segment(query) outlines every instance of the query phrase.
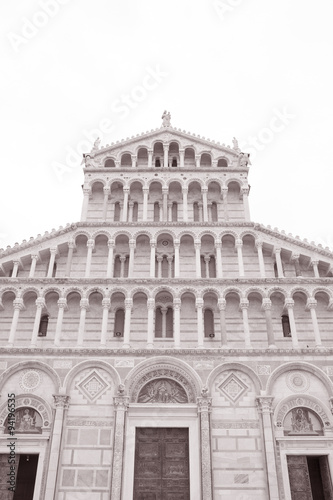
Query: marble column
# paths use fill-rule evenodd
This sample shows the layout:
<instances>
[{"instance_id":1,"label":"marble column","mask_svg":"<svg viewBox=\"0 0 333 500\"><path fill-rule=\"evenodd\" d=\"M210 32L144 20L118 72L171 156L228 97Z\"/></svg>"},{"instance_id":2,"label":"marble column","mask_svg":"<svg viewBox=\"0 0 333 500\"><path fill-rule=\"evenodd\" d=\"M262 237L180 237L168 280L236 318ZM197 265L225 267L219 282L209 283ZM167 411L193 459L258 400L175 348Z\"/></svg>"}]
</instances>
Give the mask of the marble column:
<instances>
[{"instance_id":1,"label":"marble column","mask_svg":"<svg viewBox=\"0 0 333 500\"><path fill-rule=\"evenodd\" d=\"M174 323L174 347L176 348L180 348L180 319L181 303L181 299L179 298L175 298L173 302Z\"/></svg>"},{"instance_id":2,"label":"marble column","mask_svg":"<svg viewBox=\"0 0 333 500\"><path fill-rule=\"evenodd\" d=\"M221 193L222 191L223 206L224 214L224 218L227 222L229 220L228 207L228 201L227 197L228 193L228 188L222 188Z\"/></svg>"},{"instance_id":3,"label":"marble column","mask_svg":"<svg viewBox=\"0 0 333 500\"><path fill-rule=\"evenodd\" d=\"M125 276L125 268L126 256L124 255L120 255L119 259L120 261L120 278L124 278Z\"/></svg>"},{"instance_id":4,"label":"marble column","mask_svg":"<svg viewBox=\"0 0 333 500\"><path fill-rule=\"evenodd\" d=\"M224 299L219 299L218 302L218 306L220 314L220 319L221 339L221 346L223 347L227 347L228 342L227 341L226 320L225 316L226 304L226 300Z\"/></svg>"},{"instance_id":5,"label":"marble column","mask_svg":"<svg viewBox=\"0 0 333 500\"><path fill-rule=\"evenodd\" d=\"M115 425L114 431L113 456L113 462L111 470L112 471L111 488L111 500L121 500L122 474L123 470L124 448L125 419L125 415L129 404L129 397L117 395L114 399Z\"/></svg>"},{"instance_id":6,"label":"marble column","mask_svg":"<svg viewBox=\"0 0 333 500\"><path fill-rule=\"evenodd\" d=\"M179 278L180 274L180 264L179 259L180 245L180 241L176 239L174 241L174 249L175 253L174 258L174 276L175 278Z\"/></svg>"},{"instance_id":7,"label":"marble column","mask_svg":"<svg viewBox=\"0 0 333 500\"><path fill-rule=\"evenodd\" d=\"M195 155L196 168L200 168L200 163L201 155L199 154L197 155Z\"/></svg>"},{"instance_id":8,"label":"marble column","mask_svg":"<svg viewBox=\"0 0 333 500\"><path fill-rule=\"evenodd\" d=\"M57 247L54 247L50 248L50 257L48 269L47 276L49 278L51 278L53 273L53 270L55 262L55 258L58 252L58 248Z\"/></svg>"},{"instance_id":9,"label":"marble column","mask_svg":"<svg viewBox=\"0 0 333 500\"><path fill-rule=\"evenodd\" d=\"M127 222L128 212L128 207L129 191L129 187L124 187L123 190L124 194L123 207L122 220L123 222Z\"/></svg>"},{"instance_id":10,"label":"marble column","mask_svg":"<svg viewBox=\"0 0 333 500\"><path fill-rule=\"evenodd\" d=\"M314 277L318 278L320 277L318 267L319 261L317 260L311 260L311 261L310 265L312 266L314 274Z\"/></svg>"},{"instance_id":11,"label":"marble column","mask_svg":"<svg viewBox=\"0 0 333 500\"><path fill-rule=\"evenodd\" d=\"M58 313L56 327L56 331L54 340L54 344L55 346L59 346L61 338L63 319L64 313L67 308L67 302L66 298L59 298L58 303L57 301L58 309Z\"/></svg>"},{"instance_id":12,"label":"marble column","mask_svg":"<svg viewBox=\"0 0 333 500\"><path fill-rule=\"evenodd\" d=\"M155 276L155 260L156 246L156 242L155 240L151 240L150 243L151 250L150 257L150 278L154 278Z\"/></svg>"},{"instance_id":13,"label":"marble column","mask_svg":"<svg viewBox=\"0 0 333 500\"><path fill-rule=\"evenodd\" d=\"M274 398L270 396L263 396L255 398L262 425L264 450L267 473L269 500L279 500L280 498L277 479L278 475L276 465L275 442L272 421L272 403Z\"/></svg>"},{"instance_id":14,"label":"marble column","mask_svg":"<svg viewBox=\"0 0 333 500\"><path fill-rule=\"evenodd\" d=\"M216 266L217 278L221 278L223 277L222 258L222 244L221 240L215 240L215 244L216 260Z\"/></svg>"},{"instance_id":15,"label":"marble column","mask_svg":"<svg viewBox=\"0 0 333 500\"><path fill-rule=\"evenodd\" d=\"M148 149L148 168L152 168L152 161L153 155L153 151L152 149Z\"/></svg>"},{"instance_id":16,"label":"marble column","mask_svg":"<svg viewBox=\"0 0 333 500\"><path fill-rule=\"evenodd\" d=\"M13 309L14 309L12 322L8 340L8 346L10 347L14 345L15 336L16 334L20 311L25 309L24 302L23 304L23 299L19 298L15 298L13 302Z\"/></svg>"},{"instance_id":17,"label":"marble column","mask_svg":"<svg viewBox=\"0 0 333 500\"><path fill-rule=\"evenodd\" d=\"M65 277L70 277L73 254L75 246L75 242L74 240L70 240L68 243L68 251L66 265Z\"/></svg>"},{"instance_id":18,"label":"marble column","mask_svg":"<svg viewBox=\"0 0 333 500\"><path fill-rule=\"evenodd\" d=\"M244 277L244 267L243 260L242 249L243 243L241 239L237 239L235 242L235 244L237 251L238 262L239 274L240 277Z\"/></svg>"},{"instance_id":19,"label":"marble column","mask_svg":"<svg viewBox=\"0 0 333 500\"><path fill-rule=\"evenodd\" d=\"M307 303L306 307L310 310L313 328L314 332L315 340L315 346L319 348L322 347L321 335L320 334L317 317L316 313L317 301L315 298L309 298L307 302Z\"/></svg>"},{"instance_id":20,"label":"marble column","mask_svg":"<svg viewBox=\"0 0 333 500\"><path fill-rule=\"evenodd\" d=\"M267 332L268 347L272 348L276 348L275 343L273 327L271 311L271 308L272 304L270 299L268 298L263 298L262 303L262 307L265 313L266 326Z\"/></svg>"},{"instance_id":21,"label":"marble column","mask_svg":"<svg viewBox=\"0 0 333 500\"><path fill-rule=\"evenodd\" d=\"M101 338L100 345L105 347L106 343L107 330L108 322L108 317L111 304L110 302L110 298L104 298L102 301L102 321Z\"/></svg>"},{"instance_id":22,"label":"marble column","mask_svg":"<svg viewBox=\"0 0 333 500\"><path fill-rule=\"evenodd\" d=\"M89 201L89 197L91 192L90 188L84 188L83 190L84 196L81 214L81 221L85 221L87 217L88 207Z\"/></svg>"},{"instance_id":23,"label":"marble column","mask_svg":"<svg viewBox=\"0 0 333 500\"><path fill-rule=\"evenodd\" d=\"M92 254L94 247L95 243L93 239L88 239L87 242L87 247L88 249L87 254L86 261L85 278L89 278L90 276L91 262L92 258Z\"/></svg>"},{"instance_id":24,"label":"marble column","mask_svg":"<svg viewBox=\"0 0 333 500\"><path fill-rule=\"evenodd\" d=\"M134 239L130 239L132 240L129 240L130 253L129 258L129 264L128 277L131 278L133 277L134 263L134 258L136 245L136 241Z\"/></svg>"},{"instance_id":25,"label":"marble column","mask_svg":"<svg viewBox=\"0 0 333 500\"><path fill-rule=\"evenodd\" d=\"M260 273L261 278L266 278L265 269L265 265L264 260L262 246L263 248L263 242L260 240L256 240L255 244L257 249Z\"/></svg>"},{"instance_id":26,"label":"marble column","mask_svg":"<svg viewBox=\"0 0 333 500\"><path fill-rule=\"evenodd\" d=\"M89 302L87 298L85 298L80 300L80 317L78 334L77 341L77 346L79 347L83 345L84 334L85 328L86 313L89 308Z\"/></svg>"},{"instance_id":27,"label":"marble column","mask_svg":"<svg viewBox=\"0 0 333 500\"><path fill-rule=\"evenodd\" d=\"M109 240L108 241L108 258L107 267L106 278L113 278L114 266L114 255L115 241L111 239Z\"/></svg>"},{"instance_id":28,"label":"marble column","mask_svg":"<svg viewBox=\"0 0 333 500\"><path fill-rule=\"evenodd\" d=\"M14 260L13 263L13 267L11 276L12 278L16 278L18 273L18 270L21 263L20 260Z\"/></svg>"},{"instance_id":29,"label":"marble column","mask_svg":"<svg viewBox=\"0 0 333 500\"><path fill-rule=\"evenodd\" d=\"M184 168L184 159L185 149L179 149L180 161L180 168Z\"/></svg>"},{"instance_id":30,"label":"marble column","mask_svg":"<svg viewBox=\"0 0 333 500\"><path fill-rule=\"evenodd\" d=\"M169 279L172 278L172 268L173 256L169 256L167 257L168 267L168 277Z\"/></svg>"},{"instance_id":31,"label":"marble column","mask_svg":"<svg viewBox=\"0 0 333 500\"><path fill-rule=\"evenodd\" d=\"M205 268L205 274L206 279L209 278L210 278L209 267L209 263L211 259L210 256L206 256L208 255L204 256Z\"/></svg>"},{"instance_id":32,"label":"marble column","mask_svg":"<svg viewBox=\"0 0 333 500\"><path fill-rule=\"evenodd\" d=\"M148 219L148 199L149 189L148 187L144 187L143 190L143 216L142 214L143 221L147 221Z\"/></svg>"},{"instance_id":33,"label":"marble column","mask_svg":"<svg viewBox=\"0 0 333 500\"><path fill-rule=\"evenodd\" d=\"M168 166L168 158L169 148L169 144L167 143L163 143L164 157L164 168L167 168Z\"/></svg>"},{"instance_id":34,"label":"marble column","mask_svg":"<svg viewBox=\"0 0 333 500\"><path fill-rule=\"evenodd\" d=\"M183 221L187 222L188 220L188 189L187 187L183 187L182 189L183 201Z\"/></svg>"},{"instance_id":35,"label":"marble column","mask_svg":"<svg viewBox=\"0 0 333 500\"><path fill-rule=\"evenodd\" d=\"M30 347L36 347L37 343L37 338L38 336L41 317L42 311L45 306L45 304L44 299L40 297L36 299L36 310L34 322L32 335L31 340Z\"/></svg>"},{"instance_id":36,"label":"marble column","mask_svg":"<svg viewBox=\"0 0 333 500\"><path fill-rule=\"evenodd\" d=\"M245 347L249 349L253 348L252 347L251 344L248 317L248 313L249 301L246 299L241 299L240 304L240 309L242 310L243 320L244 337L245 343Z\"/></svg>"},{"instance_id":37,"label":"marble column","mask_svg":"<svg viewBox=\"0 0 333 500\"><path fill-rule=\"evenodd\" d=\"M136 168L137 158L137 156L135 155L131 155L132 164L132 168Z\"/></svg>"},{"instance_id":38,"label":"marble column","mask_svg":"<svg viewBox=\"0 0 333 500\"><path fill-rule=\"evenodd\" d=\"M168 202L168 216L167 220L170 222L172 222L172 207L173 203L172 202Z\"/></svg>"},{"instance_id":39,"label":"marble column","mask_svg":"<svg viewBox=\"0 0 333 500\"><path fill-rule=\"evenodd\" d=\"M210 413L211 411L212 399L203 392L201 397L197 397L198 411L200 420L201 454L201 488L202 486L201 496L202 500L213 500L212 485L212 473L211 450Z\"/></svg>"},{"instance_id":40,"label":"marble column","mask_svg":"<svg viewBox=\"0 0 333 500\"><path fill-rule=\"evenodd\" d=\"M168 189L167 187L163 187L162 189L163 203L163 208L162 212L163 216L163 221L167 221L168 219Z\"/></svg>"},{"instance_id":41,"label":"marble column","mask_svg":"<svg viewBox=\"0 0 333 500\"><path fill-rule=\"evenodd\" d=\"M294 305L294 300L291 298L287 298L285 301L285 307L287 308L288 312L289 321L291 333L292 341L293 348L298 348L298 339L295 322L293 309Z\"/></svg>"},{"instance_id":42,"label":"marble column","mask_svg":"<svg viewBox=\"0 0 333 500\"><path fill-rule=\"evenodd\" d=\"M242 188L241 192L243 197L244 215L246 221L250 221L250 213L248 197L249 192L249 188Z\"/></svg>"},{"instance_id":43,"label":"marble column","mask_svg":"<svg viewBox=\"0 0 333 500\"><path fill-rule=\"evenodd\" d=\"M133 303L133 301L131 298L127 298L126 300L125 298L125 314L124 329L124 333L123 348L130 348L130 341L131 321L131 315Z\"/></svg>"},{"instance_id":44,"label":"marble column","mask_svg":"<svg viewBox=\"0 0 333 500\"><path fill-rule=\"evenodd\" d=\"M107 217L108 199L110 191L109 187L104 187L103 190L104 195L103 204L102 220L105 222L107 218Z\"/></svg>"},{"instance_id":45,"label":"marble column","mask_svg":"<svg viewBox=\"0 0 333 500\"><path fill-rule=\"evenodd\" d=\"M46 475L46 481L45 494L44 498L51 499L55 498L55 493L58 471L60 471L60 456L61 446L64 424L64 416L69 406L69 396L61 394L62 395L53 395L55 411L52 432L52 437L50 441L50 453L48 463L48 469Z\"/></svg>"},{"instance_id":46,"label":"marble column","mask_svg":"<svg viewBox=\"0 0 333 500\"><path fill-rule=\"evenodd\" d=\"M281 255L281 248L276 248L274 249L275 253L276 261L278 274L278 278L282 278L284 277L284 273L282 264Z\"/></svg>"},{"instance_id":47,"label":"marble column","mask_svg":"<svg viewBox=\"0 0 333 500\"><path fill-rule=\"evenodd\" d=\"M155 305L155 301L153 298L149 298L147 301L148 318L147 331L147 348L153 348L154 346L154 319Z\"/></svg>"},{"instance_id":48,"label":"marble column","mask_svg":"<svg viewBox=\"0 0 333 500\"><path fill-rule=\"evenodd\" d=\"M208 190L207 186L203 186L202 189L202 194L203 212L203 220L204 222L208 222L208 202L207 200Z\"/></svg>"},{"instance_id":49,"label":"marble column","mask_svg":"<svg viewBox=\"0 0 333 500\"><path fill-rule=\"evenodd\" d=\"M197 323L198 339L198 343L197 347L199 348L203 348L204 346L204 338L203 317L203 308L204 302L202 298L198 298L196 299L197 319Z\"/></svg>"},{"instance_id":50,"label":"marble column","mask_svg":"<svg viewBox=\"0 0 333 500\"><path fill-rule=\"evenodd\" d=\"M294 264L296 277L301 277L302 275L302 274L299 261L299 254L293 254L291 258L291 260Z\"/></svg>"},{"instance_id":51,"label":"marble column","mask_svg":"<svg viewBox=\"0 0 333 500\"><path fill-rule=\"evenodd\" d=\"M166 317L168 310L169 309L165 306L164 306L160 308L162 316L162 331L161 336L162 338L166 338Z\"/></svg>"},{"instance_id":52,"label":"marble column","mask_svg":"<svg viewBox=\"0 0 333 500\"><path fill-rule=\"evenodd\" d=\"M162 278L162 265L163 257L162 255L158 255L157 258L157 266L158 264L157 271L157 276L159 279Z\"/></svg>"},{"instance_id":53,"label":"marble column","mask_svg":"<svg viewBox=\"0 0 333 500\"><path fill-rule=\"evenodd\" d=\"M128 204L129 208L128 218L128 222L132 222L133 220L133 215L134 201L130 200Z\"/></svg>"},{"instance_id":54,"label":"marble column","mask_svg":"<svg viewBox=\"0 0 333 500\"><path fill-rule=\"evenodd\" d=\"M35 271L37 263L39 259L39 255L35 254L33 255L31 255L31 264L29 274L29 278L34 278Z\"/></svg>"},{"instance_id":55,"label":"marble column","mask_svg":"<svg viewBox=\"0 0 333 500\"><path fill-rule=\"evenodd\" d=\"M195 248L196 266L196 278L201 278L201 256L200 252L201 248L201 244L200 240L195 240L194 244Z\"/></svg>"}]
</instances>

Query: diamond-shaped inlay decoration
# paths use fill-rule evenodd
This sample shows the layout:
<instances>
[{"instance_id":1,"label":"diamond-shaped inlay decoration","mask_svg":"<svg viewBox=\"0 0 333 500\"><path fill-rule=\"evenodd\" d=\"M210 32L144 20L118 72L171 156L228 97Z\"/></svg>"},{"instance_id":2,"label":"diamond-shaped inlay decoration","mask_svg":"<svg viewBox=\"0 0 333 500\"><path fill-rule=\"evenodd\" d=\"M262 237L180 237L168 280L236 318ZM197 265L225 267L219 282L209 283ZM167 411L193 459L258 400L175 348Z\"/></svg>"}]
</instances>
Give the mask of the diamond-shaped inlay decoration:
<instances>
[{"instance_id":1,"label":"diamond-shaped inlay decoration","mask_svg":"<svg viewBox=\"0 0 333 500\"><path fill-rule=\"evenodd\" d=\"M221 392L230 400L234 403L249 387L238 377L235 374L231 373L218 387Z\"/></svg>"},{"instance_id":2,"label":"diamond-shaped inlay decoration","mask_svg":"<svg viewBox=\"0 0 333 500\"><path fill-rule=\"evenodd\" d=\"M109 384L101 377L97 371L94 370L88 374L81 382L77 384L77 387L82 394L88 399L92 401L99 399L104 392L109 388Z\"/></svg>"}]
</instances>

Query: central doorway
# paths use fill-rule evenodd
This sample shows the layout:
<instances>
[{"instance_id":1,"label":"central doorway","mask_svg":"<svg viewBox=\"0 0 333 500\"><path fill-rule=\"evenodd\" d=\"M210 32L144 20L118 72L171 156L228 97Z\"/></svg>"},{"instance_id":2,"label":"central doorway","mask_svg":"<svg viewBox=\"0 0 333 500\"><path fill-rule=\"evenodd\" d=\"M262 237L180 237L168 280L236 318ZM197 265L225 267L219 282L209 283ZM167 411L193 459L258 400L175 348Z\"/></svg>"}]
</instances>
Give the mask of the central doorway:
<instances>
[{"instance_id":1,"label":"central doorway","mask_svg":"<svg viewBox=\"0 0 333 500\"><path fill-rule=\"evenodd\" d=\"M39 455L35 454L24 454L16 455L15 472L15 476L16 484L14 493L8 489L8 474L10 465L9 462L9 455L3 454L5 455L0 455L0 500L33 500L36 476Z\"/></svg>"},{"instance_id":2,"label":"central doorway","mask_svg":"<svg viewBox=\"0 0 333 500\"><path fill-rule=\"evenodd\" d=\"M304 499L311 500L333 500L333 491L327 456L300 456L288 455L287 460L291 494L292 500L300 500Z\"/></svg>"},{"instance_id":3,"label":"central doorway","mask_svg":"<svg viewBox=\"0 0 333 500\"><path fill-rule=\"evenodd\" d=\"M189 463L189 447L188 428L150 428L136 427L134 481L133 500L190 500Z\"/></svg>"}]
</instances>

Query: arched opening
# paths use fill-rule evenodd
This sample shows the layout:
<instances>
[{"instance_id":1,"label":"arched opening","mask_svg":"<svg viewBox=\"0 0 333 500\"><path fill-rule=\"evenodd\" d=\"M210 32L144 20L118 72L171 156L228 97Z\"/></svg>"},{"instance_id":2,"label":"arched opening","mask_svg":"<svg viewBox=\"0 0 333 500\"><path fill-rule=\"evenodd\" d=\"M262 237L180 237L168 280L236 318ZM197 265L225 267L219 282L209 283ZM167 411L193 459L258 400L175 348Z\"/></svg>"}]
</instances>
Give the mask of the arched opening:
<instances>
[{"instance_id":1,"label":"arched opening","mask_svg":"<svg viewBox=\"0 0 333 500\"><path fill-rule=\"evenodd\" d=\"M227 200L228 208L228 215L229 219L236 220L242 220L244 217L244 209L242 200L240 198L240 186L237 182L233 181L228 184Z\"/></svg>"},{"instance_id":2,"label":"arched opening","mask_svg":"<svg viewBox=\"0 0 333 500\"><path fill-rule=\"evenodd\" d=\"M189 147L187 148L185 148L184 157L184 166L187 167L194 167L195 165L195 152L193 148Z\"/></svg>"},{"instance_id":3,"label":"arched opening","mask_svg":"<svg viewBox=\"0 0 333 500\"><path fill-rule=\"evenodd\" d=\"M137 222L138 220L138 216L139 206L137 201L136 201L134 202L133 203L133 209L132 222Z\"/></svg>"},{"instance_id":4,"label":"arched opening","mask_svg":"<svg viewBox=\"0 0 333 500\"><path fill-rule=\"evenodd\" d=\"M114 159L110 159L110 158L106 160L104 166L106 168L114 168L116 167Z\"/></svg>"},{"instance_id":5,"label":"arched opening","mask_svg":"<svg viewBox=\"0 0 333 500\"><path fill-rule=\"evenodd\" d=\"M235 278L239 277L239 272L237 255L235 245L235 237L231 234L225 234L222 238L222 262L227 262L229 266L224 266L223 273L226 278Z\"/></svg>"},{"instance_id":6,"label":"arched opening","mask_svg":"<svg viewBox=\"0 0 333 500\"><path fill-rule=\"evenodd\" d=\"M200 167L207 168L205 167L210 167L212 166L212 162L211 155L208 153L204 153L201 155L200 162Z\"/></svg>"},{"instance_id":7,"label":"arched opening","mask_svg":"<svg viewBox=\"0 0 333 500\"><path fill-rule=\"evenodd\" d=\"M201 241L201 276L204 278L216 278L216 274L215 251L215 247L214 240L212 236L208 234L202 236Z\"/></svg>"},{"instance_id":8,"label":"arched opening","mask_svg":"<svg viewBox=\"0 0 333 500\"><path fill-rule=\"evenodd\" d=\"M194 181L189 184L188 191L188 200L189 206L192 206L193 211L189 213L189 219L197 222L203 220L203 215L202 213L203 209L202 204L201 185L196 181Z\"/></svg>"},{"instance_id":9,"label":"arched opening","mask_svg":"<svg viewBox=\"0 0 333 500\"><path fill-rule=\"evenodd\" d=\"M125 168L132 167L132 159L130 154L128 153L126 153L122 155L121 160L121 167Z\"/></svg>"},{"instance_id":10,"label":"arched opening","mask_svg":"<svg viewBox=\"0 0 333 500\"><path fill-rule=\"evenodd\" d=\"M191 346L195 346L197 343L197 322L196 301L194 293L190 292L184 292L181 297L180 322L180 326L182 345Z\"/></svg>"},{"instance_id":11,"label":"arched opening","mask_svg":"<svg viewBox=\"0 0 333 500\"><path fill-rule=\"evenodd\" d=\"M242 313L240 309L240 299L239 295L235 292L230 292L225 296L226 302L225 316L226 320L226 329L228 333L228 342L232 345L236 347L241 347L244 343L244 331Z\"/></svg>"},{"instance_id":12,"label":"arched opening","mask_svg":"<svg viewBox=\"0 0 333 500\"><path fill-rule=\"evenodd\" d=\"M123 337L124 333L124 326L125 314L124 309L117 309L115 313L114 328L114 337Z\"/></svg>"},{"instance_id":13,"label":"arched opening","mask_svg":"<svg viewBox=\"0 0 333 500\"><path fill-rule=\"evenodd\" d=\"M228 163L226 159L222 158L221 157L218 161L217 166L220 167L224 168L228 167Z\"/></svg>"},{"instance_id":14,"label":"arched opening","mask_svg":"<svg viewBox=\"0 0 333 500\"><path fill-rule=\"evenodd\" d=\"M159 278L170 278L174 277L174 252L173 237L165 233L158 236L157 241L156 253L155 276Z\"/></svg>"},{"instance_id":15,"label":"arched opening","mask_svg":"<svg viewBox=\"0 0 333 500\"><path fill-rule=\"evenodd\" d=\"M45 337L47 334L48 325L49 321L49 316L47 315L42 315L41 318L38 331L38 336L41 337Z\"/></svg>"},{"instance_id":16,"label":"arched opening","mask_svg":"<svg viewBox=\"0 0 333 500\"><path fill-rule=\"evenodd\" d=\"M150 270L150 259L147 259L147 255L150 255L151 248L150 245L150 238L146 235L139 235L136 240L136 244L134 265L134 269L133 273L136 278L144 278L149 276Z\"/></svg>"},{"instance_id":17,"label":"arched opening","mask_svg":"<svg viewBox=\"0 0 333 500\"><path fill-rule=\"evenodd\" d=\"M155 312L155 338L173 338L173 298L169 292L159 292L155 300L156 307Z\"/></svg>"},{"instance_id":18,"label":"arched opening","mask_svg":"<svg viewBox=\"0 0 333 500\"><path fill-rule=\"evenodd\" d=\"M162 186L160 182L155 181L150 184L149 188L149 192L148 215L148 220L157 222L161 220L162 208Z\"/></svg>"},{"instance_id":19,"label":"arched opening","mask_svg":"<svg viewBox=\"0 0 333 500\"><path fill-rule=\"evenodd\" d=\"M154 144L153 153L153 164L158 168L162 166L163 156L164 158L164 152L163 143L161 142L157 142Z\"/></svg>"},{"instance_id":20,"label":"arched opening","mask_svg":"<svg viewBox=\"0 0 333 500\"><path fill-rule=\"evenodd\" d=\"M179 147L178 143L174 142L171 142L169 146L169 166L173 167L177 167L179 163Z\"/></svg>"},{"instance_id":21,"label":"arched opening","mask_svg":"<svg viewBox=\"0 0 333 500\"><path fill-rule=\"evenodd\" d=\"M147 338L147 320L148 322L147 313L148 315L147 306L147 297L145 293L141 292L137 292L133 297L133 306L131 316L131 330L133 331L132 340L135 341L146 342Z\"/></svg>"},{"instance_id":22,"label":"arched opening","mask_svg":"<svg viewBox=\"0 0 333 500\"><path fill-rule=\"evenodd\" d=\"M121 220L121 209L123 202L124 195L123 191L123 187L122 183L116 181L112 183L111 188L111 206L113 206L113 215L111 211L111 213L110 218L117 222Z\"/></svg>"},{"instance_id":23,"label":"arched opening","mask_svg":"<svg viewBox=\"0 0 333 500\"><path fill-rule=\"evenodd\" d=\"M139 148L137 155L137 166L140 167L147 167L148 165L148 152L147 148L143 147L141 148Z\"/></svg>"},{"instance_id":24,"label":"arched opening","mask_svg":"<svg viewBox=\"0 0 333 500\"><path fill-rule=\"evenodd\" d=\"M117 278L128 278L129 258L129 239L127 235L118 235L115 240L115 248L114 277Z\"/></svg>"},{"instance_id":25,"label":"arched opening","mask_svg":"<svg viewBox=\"0 0 333 500\"><path fill-rule=\"evenodd\" d=\"M92 277L105 277L107 267L108 259L108 238L105 234L100 234L96 236L93 257L91 263L91 273L90 273Z\"/></svg>"},{"instance_id":26,"label":"arched opening","mask_svg":"<svg viewBox=\"0 0 333 500\"><path fill-rule=\"evenodd\" d=\"M180 240L180 248L179 252L180 256L180 276L186 278L192 278L195 274L196 270L195 257L194 238L190 235L183 235Z\"/></svg>"}]
</instances>

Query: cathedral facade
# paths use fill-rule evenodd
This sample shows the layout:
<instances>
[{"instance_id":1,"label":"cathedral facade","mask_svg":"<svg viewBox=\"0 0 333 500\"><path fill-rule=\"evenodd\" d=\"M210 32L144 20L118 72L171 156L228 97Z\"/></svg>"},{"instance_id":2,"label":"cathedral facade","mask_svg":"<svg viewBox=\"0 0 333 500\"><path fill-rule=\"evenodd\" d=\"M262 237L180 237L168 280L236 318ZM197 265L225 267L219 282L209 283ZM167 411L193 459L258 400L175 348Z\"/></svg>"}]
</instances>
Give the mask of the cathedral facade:
<instances>
[{"instance_id":1,"label":"cathedral facade","mask_svg":"<svg viewBox=\"0 0 333 500\"><path fill-rule=\"evenodd\" d=\"M333 255L330 250L251 221L249 207L249 156L241 152L235 138L231 147L170 126L170 113L164 112L162 127L102 147L97 139L91 152L85 155L82 220L0 251L0 497L4 500L322 500L333 499L333 377L332 347L333 333Z\"/></svg>"}]
</instances>

